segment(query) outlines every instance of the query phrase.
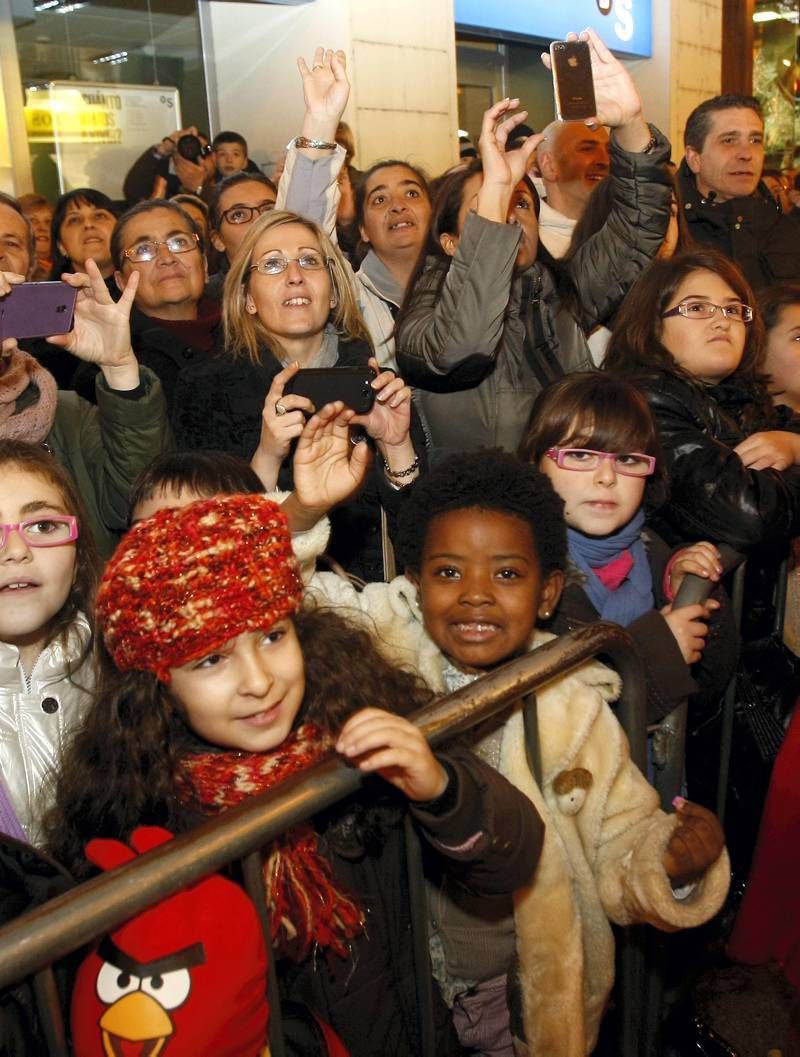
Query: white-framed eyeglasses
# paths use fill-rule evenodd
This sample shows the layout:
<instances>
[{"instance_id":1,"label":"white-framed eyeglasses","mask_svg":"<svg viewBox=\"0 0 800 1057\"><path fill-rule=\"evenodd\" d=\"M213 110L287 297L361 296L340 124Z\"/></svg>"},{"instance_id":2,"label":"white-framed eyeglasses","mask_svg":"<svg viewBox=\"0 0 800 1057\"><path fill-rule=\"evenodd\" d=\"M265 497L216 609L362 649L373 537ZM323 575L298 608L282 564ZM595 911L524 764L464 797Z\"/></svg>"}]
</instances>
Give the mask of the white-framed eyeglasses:
<instances>
[{"instance_id":1,"label":"white-framed eyeglasses","mask_svg":"<svg viewBox=\"0 0 800 1057\"><path fill-rule=\"evenodd\" d=\"M70 515L48 515L33 518L17 523L0 524L0 550L6 546L10 533L17 531L29 547L52 547L65 544L77 539L79 535L77 517Z\"/></svg>"},{"instance_id":2,"label":"white-framed eyeglasses","mask_svg":"<svg viewBox=\"0 0 800 1057\"><path fill-rule=\"evenodd\" d=\"M271 276L277 276L286 271L290 263L296 262L302 270L307 271L322 270L328 263L328 259L321 254L315 253L305 253L296 258L287 258L282 255L269 255L249 267L248 271L257 271L261 274Z\"/></svg>"},{"instance_id":3,"label":"white-framed eyeglasses","mask_svg":"<svg viewBox=\"0 0 800 1057\"><path fill-rule=\"evenodd\" d=\"M179 233L162 240L142 241L123 251L123 256L127 258L134 263L145 263L153 261L156 257L160 246L165 245L170 253L177 254L186 253L198 248L199 238L198 233Z\"/></svg>"},{"instance_id":4,"label":"white-framed eyeglasses","mask_svg":"<svg viewBox=\"0 0 800 1057\"><path fill-rule=\"evenodd\" d=\"M711 318L719 311L723 318L748 324L753 318L753 311L752 307L740 302L732 302L725 305L718 305L706 299L696 298L686 298L676 306L662 314L661 319L679 315L691 319L705 320Z\"/></svg>"},{"instance_id":5,"label":"white-framed eyeglasses","mask_svg":"<svg viewBox=\"0 0 800 1057\"><path fill-rule=\"evenodd\" d=\"M615 472L623 476L644 477L652 475L655 471L656 461L655 457L639 453L616 453L602 452L589 449L561 447L552 447L546 450L545 455L554 461L560 468L579 472L596 470L605 459L612 461Z\"/></svg>"}]
</instances>

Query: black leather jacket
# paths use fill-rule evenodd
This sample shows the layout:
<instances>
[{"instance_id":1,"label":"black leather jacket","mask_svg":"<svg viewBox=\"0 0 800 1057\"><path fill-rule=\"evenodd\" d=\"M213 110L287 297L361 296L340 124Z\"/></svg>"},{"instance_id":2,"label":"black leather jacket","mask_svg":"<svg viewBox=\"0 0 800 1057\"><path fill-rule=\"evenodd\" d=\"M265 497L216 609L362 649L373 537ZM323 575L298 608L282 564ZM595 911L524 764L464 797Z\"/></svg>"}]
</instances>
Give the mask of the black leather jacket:
<instances>
[{"instance_id":1,"label":"black leather jacket","mask_svg":"<svg viewBox=\"0 0 800 1057\"><path fill-rule=\"evenodd\" d=\"M658 423L670 475L671 491L669 502L660 513L677 536L685 540L708 539L716 543L726 543L743 552L761 544L785 543L800 531L800 466L781 471L771 469L757 470L747 469L733 449L750 434L764 430L800 431L800 418L783 406L745 430L741 424L743 412L752 405L752 398L733 378L713 387L665 372L655 372L633 379L646 395Z\"/></svg>"},{"instance_id":2,"label":"black leather jacket","mask_svg":"<svg viewBox=\"0 0 800 1057\"><path fill-rule=\"evenodd\" d=\"M679 167L678 176L685 215L691 235L701 246L714 248L736 262L756 291L779 280L797 281L800 271L800 211L784 215L764 185L760 183L754 194L717 203L713 198L704 199L698 190L695 178L684 159Z\"/></svg>"}]
</instances>

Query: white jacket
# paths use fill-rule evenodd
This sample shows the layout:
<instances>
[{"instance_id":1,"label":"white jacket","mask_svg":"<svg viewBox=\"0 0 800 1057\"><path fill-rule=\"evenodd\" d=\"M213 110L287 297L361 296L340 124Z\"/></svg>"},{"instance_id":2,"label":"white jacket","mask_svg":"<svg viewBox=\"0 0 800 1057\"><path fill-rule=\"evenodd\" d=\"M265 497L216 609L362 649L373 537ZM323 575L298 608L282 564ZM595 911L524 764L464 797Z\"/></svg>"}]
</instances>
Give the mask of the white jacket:
<instances>
[{"instance_id":1,"label":"white jacket","mask_svg":"<svg viewBox=\"0 0 800 1057\"><path fill-rule=\"evenodd\" d=\"M90 637L90 629L86 618L80 614L70 629L66 654L58 640L44 648L28 677L20 664L18 647L0 642L0 770L17 817L32 844L39 842L41 820L52 799L54 770L58 763L67 736L81 719L90 702L94 685L94 675L91 659L86 659L68 679L66 661L79 659Z\"/></svg>"},{"instance_id":2,"label":"white jacket","mask_svg":"<svg viewBox=\"0 0 800 1057\"><path fill-rule=\"evenodd\" d=\"M512 710L504 726L498 769L532 800L546 825L544 847L533 883L515 894L515 924L527 1045L529 1057L582 1057L592 1051L614 976L614 943L609 920L621 925L644 922L668 931L701 925L720 909L728 890L730 864L725 850L685 899L676 899L662 864L662 856L679 819L660 810L656 793L630 759L627 740L609 705L618 695L621 683L615 672L596 662L590 662L536 692L544 785L539 789L527 765L521 709ZM423 627L414 586L402 576L387 584L369 584L359 595L347 581L323 572L312 579L308 593L317 603L338 608L357 622L372 629L378 646L392 661L415 669L434 691L444 692L444 658ZM537 633L532 648L553 637Z\"/></svg>"}]
</instances>

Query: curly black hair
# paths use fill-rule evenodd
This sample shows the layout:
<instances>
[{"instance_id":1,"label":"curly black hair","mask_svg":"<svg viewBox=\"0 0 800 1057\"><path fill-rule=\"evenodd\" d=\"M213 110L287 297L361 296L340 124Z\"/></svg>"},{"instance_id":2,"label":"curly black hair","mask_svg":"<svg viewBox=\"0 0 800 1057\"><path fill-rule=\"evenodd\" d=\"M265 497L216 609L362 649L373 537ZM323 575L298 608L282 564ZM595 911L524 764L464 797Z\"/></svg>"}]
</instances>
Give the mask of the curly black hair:
<instances>
[{"instance_id":1,"label":"curly black hair","mask_svg":"<svg viewBox=\"0 0 800 1057\"><path fill-rule=\"evenodd\" d=\"M548 478L533 466L524 463L518 457L495 449L452 455L412 485L399 516L396 546L398 560L413 571L419 568L430 523L438 515L458 510L475 508L515 516L529 524L544 577L556 570L565 570L567 563L567 542L562 500L555 492Z\"/></svg>"}]
</instances>

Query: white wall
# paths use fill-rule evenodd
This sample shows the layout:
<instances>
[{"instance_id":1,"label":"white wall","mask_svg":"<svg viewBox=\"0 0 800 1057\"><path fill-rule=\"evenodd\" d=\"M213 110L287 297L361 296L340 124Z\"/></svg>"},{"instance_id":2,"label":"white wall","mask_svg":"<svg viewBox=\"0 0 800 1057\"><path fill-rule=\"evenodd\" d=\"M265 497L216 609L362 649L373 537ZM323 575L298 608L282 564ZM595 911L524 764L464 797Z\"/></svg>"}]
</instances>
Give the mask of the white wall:
<instances>
[{"instance_id":1,"label":"white wall","mask_svg":"<svg viewBox=\"0 0 800 1057\"><path fill-rule=\"evenodd\" d=\"M298 134L303 112L302 89L294 60L301 54L310 62L317 44L343 49L347 54L353 88L346 118L353 129L356 142L356 165L363 169L380 157L398 157L421 162L434 174L457 160L457 120L454 30L452 0L320 0L295 6L207 1L206 32L207 62L214 63L218 127L238 130L247 138L251 155L258 164L274 164L288 140Z\"/></svg>"}]
</instances>

